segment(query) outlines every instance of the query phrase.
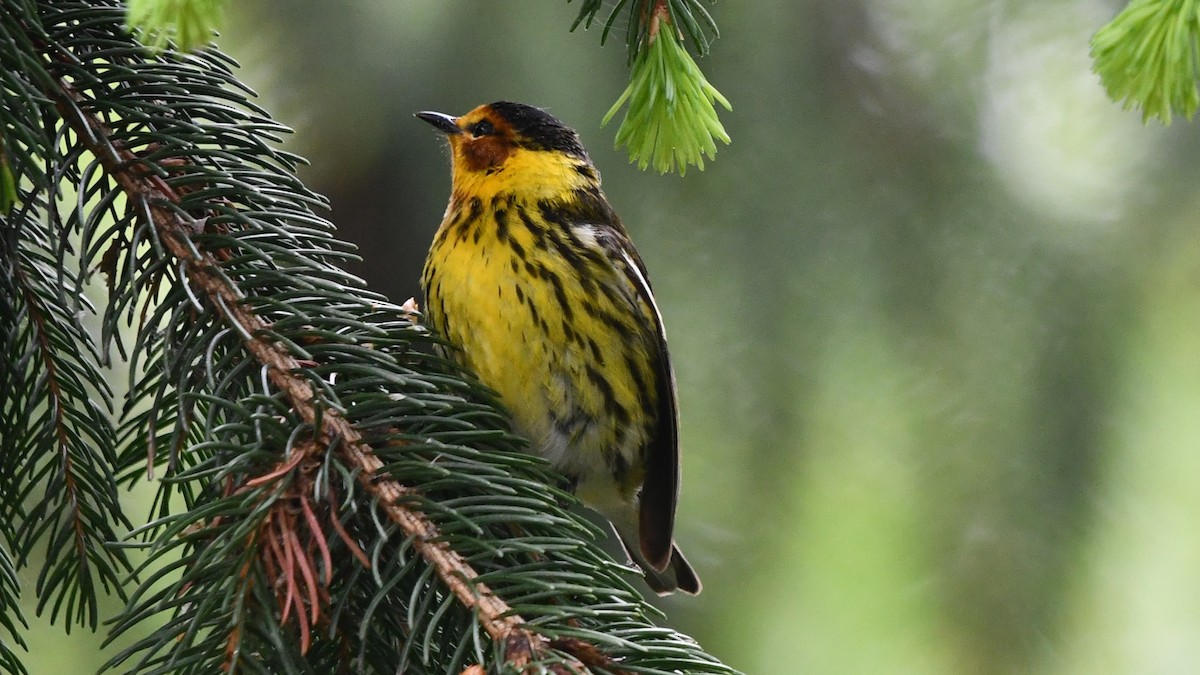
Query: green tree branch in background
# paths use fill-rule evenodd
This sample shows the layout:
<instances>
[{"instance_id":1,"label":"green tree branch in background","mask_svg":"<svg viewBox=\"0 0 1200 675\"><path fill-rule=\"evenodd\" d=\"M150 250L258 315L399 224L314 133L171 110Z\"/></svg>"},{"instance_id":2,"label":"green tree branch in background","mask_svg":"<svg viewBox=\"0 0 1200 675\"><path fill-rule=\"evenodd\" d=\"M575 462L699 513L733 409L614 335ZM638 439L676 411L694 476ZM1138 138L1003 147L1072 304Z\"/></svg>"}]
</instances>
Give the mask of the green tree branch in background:
<instances>
[{"instance_id":1,"label":"green tree branch in background","mask_svg":"<svg viewBox=\"0 0 1200 675\"><path fill-rule=\"evenodd\" d=\"M21 590L13 573L41 550L47 559L36 588L40 611L95 629L101 588L128 596L124 610L111 620L113 638L139 630L150 632L104 666L132 673L295 672L446 673L481 665L491 672L733 673L685 636L651 623L655 612L628 583L631 573L596 548L597 529L566 509L572 502L543 461L524 453L486 391L435 351L436 340L399 307L339 268L356 255L313 210L325 204L293 175L300 158L273 147L284 129L251 102L228 57L211 48L188 55L168 48L152 55L123 29L124 7L113 0L0 0L0 132L14 196L0 218L0 583L0 667L23 672L13 645L22 645L23 618L9 611ZM116 487L146 481L148 467L161 474L152 520L135 528L121 512ZM114 354L130 368L129 394L118 397L103 381ZM134 574L116 538L130 528L147 555ZM105 282L98 311L83 296L94 272ZM99 313L100 336L87 331L82 318Z\"/></svg>"},{"instance_id":2,"label":"green tree branch in background","mask_svg":"<svg viewBox=\"0 0 1200 675\"><path fill-rule=\"evenodd\" d=\"M703 5L704 0L620 0L612 6L600 37L605 42L623 9L627 9L626 39L631 67L630 84L602 120L605 125L626 102L629 106L617 133L616 144L627 148L631 160L643 169L651 165L661 173L678 170L682 176L690 164L704 170L704 157L715 158L717 139L727 144L731 141L716 113L714 102L731 111L730 102L709 83L681 41L685 32L701 57L709 51L709 35L718 36L716 23ZM128 22L154 49L162 49L172 40L180 50L189 51L206 43L220 22L225 0L130 0ZM583 25L589 28L604 4L601 0L584 0L571 29Z\"/></svg>"},{"instance_id":3,"label":"green tree branch in background","mask_svg":"<svg viewBox=\"0 0 1200 675\"><path fill-rule=\"evenodd\" d=\"M1119 15L1095 34L1091 41L1094 69L1100 76L1111 98L1122 103L1125 108L1140 107L1145 121L1156 118L1168 126L1175 114L1190 120L1200 105L1200 93L1197 89L1197 79L1200 75L1198 44L1200 37L1200 4L1195 0L1133 0Z\"/></svg>"}]
</instances>

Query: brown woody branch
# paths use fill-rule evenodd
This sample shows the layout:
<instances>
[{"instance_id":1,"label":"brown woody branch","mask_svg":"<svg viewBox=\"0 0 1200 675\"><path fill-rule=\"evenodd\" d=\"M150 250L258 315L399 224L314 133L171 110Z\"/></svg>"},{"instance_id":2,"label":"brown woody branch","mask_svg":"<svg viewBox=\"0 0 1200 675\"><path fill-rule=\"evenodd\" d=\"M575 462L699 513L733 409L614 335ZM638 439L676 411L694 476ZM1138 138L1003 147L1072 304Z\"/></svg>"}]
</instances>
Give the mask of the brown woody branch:
<instances>
[{"instance_id":1,"label":"brown woody branch","mask_svg":"<svg viewBox=\"0 0 1200 675\"><path fill-rule=\"evenodd\" d=\"M242 294L218 272L219 262L209 251L198 251L186 243L194 225L162 204L179 202L179 196L160 178L135 169L140 159L129 149L111 139L111 132L97 117L86 110L86 102L67 81L58 80L58 88L45 93L53 99L64 120L120 186L131 203L144 204L167 251L183 263L187 279L181 280L223 313L224 319L242 335L245 348L261 363L267 366L270 382L284 394L300 418L318 430L316 436L326 445L340 438L339 449L345 460L357 468L358 480L365 489L376 497L383 510L412 540L415 550L434 567L438 576L466 607L471 608L492 641L505 647L508 662L520 669L550 646L545 638L523 627L523 619L516 614L482 582L477 581L478 573L452 547L440 541L437 526L424 514L403 504L411 489L390 478L383 469L383 464L355 426L331 408L318 411L311 386L298 374L302 366L283 346L260 337L269 326L265 320L246 307ZM577 672L586 672L586 667L577 662L570 667Z\"/></svg>"}]
</instances>

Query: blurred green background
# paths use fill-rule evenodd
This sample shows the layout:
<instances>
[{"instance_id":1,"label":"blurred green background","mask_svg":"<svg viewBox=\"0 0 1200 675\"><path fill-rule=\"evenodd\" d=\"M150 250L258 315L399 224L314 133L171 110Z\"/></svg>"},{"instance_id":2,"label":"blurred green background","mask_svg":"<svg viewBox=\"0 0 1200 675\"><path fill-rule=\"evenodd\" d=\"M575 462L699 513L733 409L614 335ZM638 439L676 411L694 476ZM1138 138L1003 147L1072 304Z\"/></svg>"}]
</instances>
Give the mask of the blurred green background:
<instances>
[{"instance_id":1,"label":"blurred green background","mask_svg":"<svg viewBox=\"0 0 1200 675\"><path fill-rule=\"evenodd\" d=\"M298 131L287 144L312 162L303 176L333 202L332 218L366 258L354 271L399 302L418 293L419 268L448 196L449 170L444 143L411 113L428 108L457 114L498 98L541 105L579 130L650 270L670 337L679 383L685 465L678 538L707 584L703 596L665 599L668 620L728 663L751 674L1200 673L1200 233L1197 223L1200 136L1194 125L1149 126L1107 99L1090 68L1087 39L1124 5L1120 1L860 0L721 2L711 9L723 33L700 66L735 107L722 117L733 140L704 171L682 178L639 172L612 145L616 124L601 130L599 120L627 83L625 52L619 38L601 49L598 31L567 33L579 5L557 2L241 0L231 4L220 46L244 64L241 75L276 118ZM38 630L30 660L34 674L95 671L94 639Z\"/></svg>"}]
</instances>

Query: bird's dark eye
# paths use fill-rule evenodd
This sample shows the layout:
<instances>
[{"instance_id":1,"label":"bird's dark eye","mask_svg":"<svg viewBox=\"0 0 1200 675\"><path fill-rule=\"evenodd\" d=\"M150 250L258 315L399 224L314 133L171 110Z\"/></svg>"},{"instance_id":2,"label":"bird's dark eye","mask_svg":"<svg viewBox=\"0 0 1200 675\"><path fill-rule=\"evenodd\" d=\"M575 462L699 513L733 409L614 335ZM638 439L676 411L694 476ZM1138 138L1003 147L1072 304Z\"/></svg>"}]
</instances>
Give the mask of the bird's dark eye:
<instances>
[{"instance_id":1,"label":"bird's dark eye","mask_svg":"<svg viewBox=\"0 0 1200 675\"><path fill-rule=\"evenodd\" d=\"M480 137L492 134L495 130L491 122L487 120L482 120L470 126L469 130L474 137Z\"/></svg>"}]
</instances>

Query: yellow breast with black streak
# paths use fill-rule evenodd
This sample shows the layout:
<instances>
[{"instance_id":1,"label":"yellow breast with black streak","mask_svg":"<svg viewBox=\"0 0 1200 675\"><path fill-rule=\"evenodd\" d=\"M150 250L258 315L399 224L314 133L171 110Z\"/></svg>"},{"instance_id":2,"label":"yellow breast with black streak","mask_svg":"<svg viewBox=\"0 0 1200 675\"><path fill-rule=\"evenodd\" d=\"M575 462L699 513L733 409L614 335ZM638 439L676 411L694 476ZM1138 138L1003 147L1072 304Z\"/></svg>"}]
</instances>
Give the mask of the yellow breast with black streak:
<instances>
[{"instance_id":1,"label":"yellow breast with black streak","mask_svg":"<svg viewBox=\"0 0 1200 675\"><path fill-rule=\"evenodd\" d=\"M658 352L653 309L641 301L624 268L626 261L611 259L617 242L607 245L606 238L624 237L612 223L585 221L605 219L603 211L587 214L594 197L585 187L554 196L502 188L500 176L484 176L496 189L458 192L435 239L425 270L426 311L435 328L460 350L460 359L494 390L511 412L518 432L530 438L534 449L575 480L595 474L616 477L622 497L628 499L644 478L642 451L650 441L656 423Z\"/></svg>"}]
</instances>

